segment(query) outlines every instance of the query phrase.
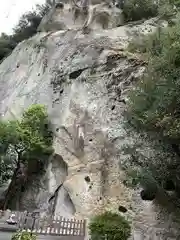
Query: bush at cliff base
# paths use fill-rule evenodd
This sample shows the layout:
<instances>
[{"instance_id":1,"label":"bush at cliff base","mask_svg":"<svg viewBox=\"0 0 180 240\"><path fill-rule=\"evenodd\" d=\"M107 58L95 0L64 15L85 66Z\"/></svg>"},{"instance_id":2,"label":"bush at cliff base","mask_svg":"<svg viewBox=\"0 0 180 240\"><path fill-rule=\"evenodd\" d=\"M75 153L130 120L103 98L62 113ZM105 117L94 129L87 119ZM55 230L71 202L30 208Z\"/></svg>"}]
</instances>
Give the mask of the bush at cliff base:
<instances>
[{"instance_id":1,"label":"bush at cliff base","mask_svg":"<svg viewBox=\"0 0 180 240\"><path fill-rule=\"evenodd\" d=\"M103 213L103 214L95 216L91 221L89 226L91 238L91 240L98 240L102 239L113 240L127 240L129 237L131 233L131 228L129 222L122 216L114 213L108 212Z\"/></svg>"},{"instance_id":2,"label":"bush at cliff base","mask_svg":"<svg viewBox=\"0 0 180 240\"><path fill-rule=\"evenodd\" d=\"M36 235L32 234L26 231L20 231L18 232L13 235L11 240L36 240L36 238L37 240Z\"/></svg>"}]
</instances>

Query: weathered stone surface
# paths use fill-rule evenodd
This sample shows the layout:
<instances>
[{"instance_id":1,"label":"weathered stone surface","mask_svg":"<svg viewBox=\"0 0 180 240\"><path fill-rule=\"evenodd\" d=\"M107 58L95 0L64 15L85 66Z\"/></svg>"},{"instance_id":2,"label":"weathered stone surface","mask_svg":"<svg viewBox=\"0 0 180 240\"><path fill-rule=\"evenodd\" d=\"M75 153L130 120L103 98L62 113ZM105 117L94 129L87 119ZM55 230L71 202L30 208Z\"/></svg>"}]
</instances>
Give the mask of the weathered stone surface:
<instances>
[{"instance_id":1,"label":"weathered stone surface","mask_svg":"<svg viewBox=\"0 0 180 240\"><path fill-rule=\"evenodd\" d=\"M66 163L60 155L55 154L50 160L48 167L44 176L32 176L33 180L31 184L27 186L27 188L24 193L21 197L20 206L20 210L24 210L28 209L30 211L39 210L43 217L45 215L50 216L54 214L58 215L62 215L66 217L71 217L75 212L75 208L73 203L67 191L64 187L63 184L65 180L68 173L68 167Z\"/></svg>"},{"instance_id":2,"label":"weathered stone surface","mask_svg":"<svg viewBox=\"0 0 180 240\"><path fill-rule=\"evenodd\" d=\"M54 145L56 156L50 162L45 175L38 181L40 185L35 187L29 186L24 193L21 202L21 208L39 208L44 213L52 210L59 215L83 217L89 217L107 209L119 212L120 205L126 208L127 212L122 214L133 219L134 233L135 239L141 239L138 232L145 239L149 239L150 235L157 233L163 238L163 234L168 234L173 236L176 228L175 223L170 214L160 214L160 209L151 202L142 201L139 194L141 190L135 191L122 184L126 177L120 163L128 157L120 150L123 145L131 142L124 128L122 114L126 106L127 93L137 79L144 71L144 62L122 50L130 39L129 33L134 28L126 26L114 29L94 32L88 35L84 35L80 32L75 30L50 33L40 33L30 39L19 44L13 52L0 66L0 114L5 118L19 118L24 110L32 104L41 103L46 105L54 128ZM85 180L88 175L90 181ZM137 30L141 32L142 26ZM161 217L165 215L165 220Z\"/></svg>"},{"instance_id":3,"label":"weathered stone surface","mask_svg":"<svg viewBox=\"0 0 180 240\"><path fill-rule=\"evenodd\" d=\"M55 31L59 30L76 29L82 28L86 20L86 19L90 19L87 14L84 14L84 12L78 8L68 3L61 2L61 4L56 4L43 19L38 28L38 31ZM100 1L98 2L90 5L89 10L90 14L92 12L94 8L96 8L96 12L95 16L89 26L92 29L100 29L104 28L109 29L119 26L123 25L124 22L122 10L113 5L111 1L110 0L110 4L108 4ZM78 14L75 20L74 16L74 12L76 8ZM105 23L107 19L107 24L105 24ZM102 19L104 20L100 20L100 18ZM78 5L80 5L79 2Z\"/></svg>"}]
</instances>

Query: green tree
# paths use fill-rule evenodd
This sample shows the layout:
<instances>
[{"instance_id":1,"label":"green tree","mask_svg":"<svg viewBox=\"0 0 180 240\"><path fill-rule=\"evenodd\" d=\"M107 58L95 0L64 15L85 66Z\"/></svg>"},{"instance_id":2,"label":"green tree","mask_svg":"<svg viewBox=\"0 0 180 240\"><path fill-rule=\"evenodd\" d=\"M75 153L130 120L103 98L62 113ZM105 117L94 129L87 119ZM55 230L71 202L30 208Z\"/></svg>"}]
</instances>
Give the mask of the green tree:
<instances>
[{"instance_id":1,"label":"green tree","mask_svg":"<svg viewBox=\"0 0 180 240\"><path fill-rule=\"evenodd\" d=\"M45 107L42 105L34 105L27 110L29 111L25 111L22 117L22 119L18 126L17 131L19 135L20 133L19 144L24 147L23 148L24 152L23 154L28 158L37 157L51 154L53 150L52 147L52 132L50 126L50 122L49 122L47 113Z\"/></svg>"},{"instance_id":2,"label":"green tree","mask_svg":"<svg viewBox=\"0 0 180 240\"><path fill-rule=\"evenodd\" d=\"M48 0L44 3L46 4L38 5L37 5L35 10L33 11L26 12L26 13L22 15L18 23L15 27L12 35L6 35L4 32L0 37L0 62L11 53L13 49L17 46L18 43L33 36L37 31L37 29L41 21L44 16L50 9L53 5L55 1Z\"/></svg>"},{"instance_id":3,"label":"green tree","mask_svg":"<svg viewBox=\"0 0 180 240\"><path fill-rule=\"evenodd\" d=\"M43 168L45 161L53 151L52 144L52 133L50 124L46 110L43 105L33 105L26 111L24 113L21 120L9 121L0 123L0 150L1 178L6 180L10 173L12 174L12 168L20 168L21 162L29 168L33 166L33 161L40 164Z\"/></svg>"},{"instance_id":4,"label":"green tree","mask_svg":"<svg viewBox=\"0 0 180 240\"><path fill-rule=\"evenodd\" d=\"M7 35L4 33L2 33L0 37L0 62L5 56L9 55L16 45L16 43L12 38L12 37Z\"/></svg>"},{"instance_id":5,"label":"green tree","mask_svg":"<svg viewBox=\"0 0 180 240\"><path fill-rule=\"evenodd\" d=\"M37 7L37 11L38 11L40 16L43 17L46 13L47 15L47 13L55 4L55 0L46 0L45 4L39 5L38 3L36 7Z\"/></svg>"},{"instance_id":6,"label":"green tree","mask_svg":"<svg viewBox=\"0 0 180 240\"><path fill-rule=\"evenodd\" d=\"M17 26L14 29L13 40L18 43L19 42L24 40L36 34L37 28L39 25L41 21L42 17L35 11L33 12L28 12L22 15Z\"/></svg>"},{"instance_id":7,"label":"green tree","mask_svg":"<svg viewBox=\"0 0 180 240\"><path fill-rule=\"evenodd\" d=\"M51 125L48 119L46 108L42 105L32 105L28 110L24 112L21 119L12 121L4 122L0 122L0 178L0 183L4 183L7 179L11 179L11 182L6 193L3 205L2 207L5 209L9 206L12 206L14 197L20 197L21 192L24 188L28 181L32 181L32 177L34 173L39 174L44 170L46 164L49 157L53 152L52 144L53 136L51 129Z\"/></svg>"}]
</instances>

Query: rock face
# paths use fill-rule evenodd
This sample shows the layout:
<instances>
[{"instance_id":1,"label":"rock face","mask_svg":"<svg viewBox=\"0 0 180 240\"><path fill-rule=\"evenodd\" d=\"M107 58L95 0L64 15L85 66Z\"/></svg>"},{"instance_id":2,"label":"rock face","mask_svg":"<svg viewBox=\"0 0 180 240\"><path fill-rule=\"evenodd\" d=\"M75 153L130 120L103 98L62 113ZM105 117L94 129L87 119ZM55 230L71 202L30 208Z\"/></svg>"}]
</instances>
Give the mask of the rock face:
<instances>
[{"instance_id":1,"label":"rock face","mask_svg":"<svg viewBox=\"0 0 180 240\"><path fill-rule=\"evenodd\" d=\"M152 239L159 239L157 235L164 239L164 235L170 239L177 239L177 232L171 215L165 214L160 215L161 211L151 202L142 201L138 192L126 187L123 183L126 178L120 164L126 157L121 150L122 146L130 141L124 128L122 114L126 106L126 99L127 93L135 81L144 72L144 63L136 57L130 55L123 50L130 39L128 32L133 32L133 27L126 26L108 30L93 31L88 35L83 35L79 30L62 31L38 34L32 38L19 44L13 52L0 66L0 115L5 118L19 118L24 110L33 104L40 103L46 105L54 128L54 142L55 154L51 159L45 175L40 179L36 179L35 184L30 185L22 195L21 208L32 210L37 208L42 210L42 214L49 212L70 217L72 216L88 218L93 215L106 209L116 211L124 209L122 214L130 217L133 221L133 236L135 240L148 239L152 235ZM150 20L143 25L134 29L153 28Z\"/></svg>"},{"instance_id":2,"label":"rock face","mask_svg":"<svg viewBox=\"0 0 180 240\"><path fill-rule=\"evenodd\" d=\"M38 31L52 31L72 29L74 30L77 29L82 28L86 20L88 25L91 29L110 29L119 26L123 24L123 15L122 10L112 4L111 0L109 3L104 2L104 3L100 0L92 2L95 3L90 5L88 13L75 6L72 0L72 4L68 4L67 2L58 2L49 12L43 19L41 23L38 28ZM81 6L78 2L76 6ZM94 12L93 19L91 13ZM94 9L96 12L95 14Z\"/></svg>"}]
</instances>

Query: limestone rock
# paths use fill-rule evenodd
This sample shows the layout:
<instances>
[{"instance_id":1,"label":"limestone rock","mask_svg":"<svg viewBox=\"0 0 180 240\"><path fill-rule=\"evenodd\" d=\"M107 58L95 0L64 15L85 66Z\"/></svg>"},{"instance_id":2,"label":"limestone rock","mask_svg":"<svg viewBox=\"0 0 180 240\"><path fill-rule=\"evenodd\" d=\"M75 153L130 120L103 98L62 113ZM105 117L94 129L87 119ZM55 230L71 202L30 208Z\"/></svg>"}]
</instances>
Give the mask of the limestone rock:
<instances>
[{"instance_id":1,"label":"limestone rock","mask_svg":"<svg viewBox=\"0 0 180 240\"><path fill-rule=\"evenodd\" d=\"M133 55L126 53L125 48L132 37L128 33L133 31L134 26L124 26L115 29L93 31L87 35L83 35L79 30L61 31L46 33L39 33L35 36L19 44L8 58L4 60L0 66L0 114L4 119L15 118L20 118L24 110L33 104L40 103L47 106L49 116L54 127L54 140L55 156L51 159L45 175L40 179L36 179L35 185L28 186L21 199L21 208L30 209L41 209L43 214L48 212L66 216L89 217L101 211L108 209L118 212L119 206L126 208L128 212L120 213L133 219L134 237L140 240L139 233L144 236L160 232L161 237L169 228L170 215L166 215L166 222L159 214L160 210L151 202L142 201L140 197L140 190L135 191L123 184L126 177L122 169L120 162L128 157L120 150L123 145L131 142L124 127L123 113L126 107L127 94L144 70L145 63ZM141 35L143 26L152 25L146 22L136 28ZM172 221L170 229L175 229Z\"/></svg>"},{"instance_id":2,"label":"limestone rock","mask_svg":"<svg viewBox=\"0 0 180 240\"><path fill-rule=\"evenodd\" d=\"M59 30L76 29L82 28L86 20L86 19L90 19L87 14L83 14L85 13L76 7L77 15L77 16L78 17L74 18L74 12L75 10L73 6L72 6L68 3L60 2L62 3L57 3L47 14L42 20L37 30L41 32L46 31L55 31ZM99 1L98 4L91 4L89 8L89 13L91 13L96 7L96 12L93 19L92 23L88 26L92 29L100 29L104 28L109 29L114 28L118 26L120 26L124 23L122 10L111 4L111 5L104 3Z\"/></svg>"}]
</instances>

